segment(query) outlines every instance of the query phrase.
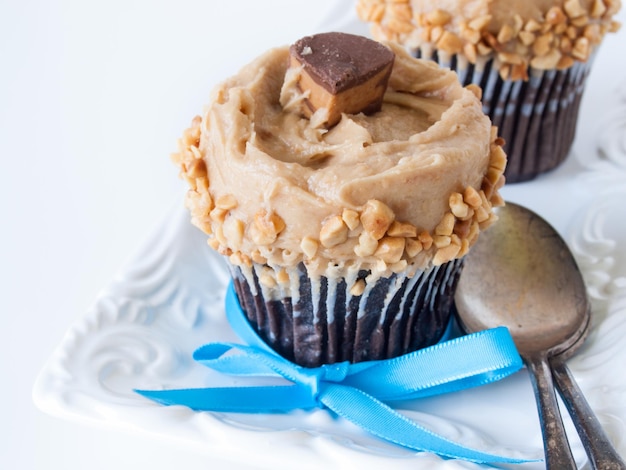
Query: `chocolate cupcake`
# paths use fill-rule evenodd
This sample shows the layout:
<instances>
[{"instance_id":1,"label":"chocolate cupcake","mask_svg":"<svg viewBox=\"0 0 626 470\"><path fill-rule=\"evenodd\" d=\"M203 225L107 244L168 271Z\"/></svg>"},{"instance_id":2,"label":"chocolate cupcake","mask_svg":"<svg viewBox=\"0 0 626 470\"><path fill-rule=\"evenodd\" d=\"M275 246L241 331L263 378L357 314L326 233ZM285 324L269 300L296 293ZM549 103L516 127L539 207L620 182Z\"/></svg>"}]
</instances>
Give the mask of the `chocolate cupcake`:
<instances>
[{"instance_id":1,"label":"chocolate cupcake","mask_svg":"<svg viewBox=\"0 0 626 470\"><path fill-rule=\"evenodd\" d=\"M476 84L482 88L484 111L491 119L505 143L508 163L505 175L508 182L526 181L555 168L565 160L573 143L580 101L595 51L606 33L616 31L620 25L612 19L621 6L620 0L533 0L512 2L508 0L450 1L436 1L410 0L403 2L372 0L359 0L357 10L361 19L372 23L372 35L379 40L393 40L406 46L415 56L431 59L446 67L456 70L463 85Z\"/></svg>"},{"instance_id":2,"label":"chocolate cupcake","mask_svg":"<svg viewBox=\"0 0 626 470\"><path fill-rule=\"evenodd\" d=\"M195 225L208 234L208 244L228 259L238 298L250 322L268 344L286 358L306 367L342 361L356 362L394 357L438 342L448 324L455 285L464 256L482 231L496 219L491 207L504 203L497 192L504 182L505 155L488 118L483 113L476 86L462 87L454 73L428 61L415 59L398 45L378 43L363 37L338 33L327 33L301 39L291 47L272 49L215 88L205 114L195 118L179 143L179 152L172 156L190 187L186 200Z\"/></svg>"}]
</instances>

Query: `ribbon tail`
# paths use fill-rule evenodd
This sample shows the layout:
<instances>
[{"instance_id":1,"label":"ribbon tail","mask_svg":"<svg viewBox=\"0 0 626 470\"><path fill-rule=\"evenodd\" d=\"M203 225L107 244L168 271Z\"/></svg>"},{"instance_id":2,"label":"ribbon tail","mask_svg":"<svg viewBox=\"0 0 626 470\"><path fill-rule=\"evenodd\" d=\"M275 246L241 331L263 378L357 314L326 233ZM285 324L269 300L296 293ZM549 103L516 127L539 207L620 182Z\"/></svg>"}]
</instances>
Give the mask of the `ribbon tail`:
<instances>
[{"instance_id":1,"label":"ribbon tail","mask_svg":"<svg viewBox=\"0 0 626 470\"><path fill-rule=\"evenodd\" d=\"M412 399L453 392L497 381L521 369L523 363L508 329L504 327L498 327L457 338L392 359L366 364L357 370L354 366L343 384L362 390L384 402Z\"/></svg>"},{"instance_id":2,"label":"ribbon tail","mask_svg":"<svg viewBox=\"0 0 626 470\"><path fill-rule=\"evenodd\" d=\"M418 451L426 451L450 458L462 459L483 464L500 463L518 464L534 461L522 459L500 456L469 448L455 443L423 427L407 418L373 397L353 387L335 384L329 384L320 394L319 401L338 415L376 436L390 442Z\"/></svg>"},{"instance_id":3,"label":"ribbon tail","mask_svg":"<svg viewBox=\"0 0 626 470\"><path fill-rule=\"evenodd\" d=\"M317 406L315 400L311 398L310 392L298 385L287 385L285 386L230 387L165 390L135 390L135 392L153 401L165 406L180 405L185 406L197 411L231 412L246 413L265 413L288 412L297 409L309 409Z\"/></svg>"}]
</instances>

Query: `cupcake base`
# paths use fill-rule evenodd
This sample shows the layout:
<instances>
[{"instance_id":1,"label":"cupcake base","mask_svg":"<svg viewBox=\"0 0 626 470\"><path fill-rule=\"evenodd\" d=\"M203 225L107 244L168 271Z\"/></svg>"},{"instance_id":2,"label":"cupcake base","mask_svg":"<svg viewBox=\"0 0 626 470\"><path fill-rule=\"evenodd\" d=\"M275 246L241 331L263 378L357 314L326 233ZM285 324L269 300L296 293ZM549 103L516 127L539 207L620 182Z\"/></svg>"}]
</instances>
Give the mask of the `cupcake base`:
<instances>
[{"instance_id":1,"label":"cupcake base","mask_svg":"<svg viewBox=\"0 0 626 470\"><path fill-rule=\"evenodd\" d=\"M580 103L584 89L584 85L590 69L592 58L586 63L578 62L568 69L560 70L548 70L528 69L529 80L502 80L493 59L481 64L472 64L457 55L442 57L436 51L431 54L424 54L424 58L428 58L435 61L440 65L456 71L463 86L474 83L483 89L483 109L498 129L498 135L505 140L504 150L507 154L508 162L504 173L508 183L528 181L559 166L566 158L570 150L574 139ZM423 54L418 50L416 54L419 58Z\"/></svg>"},{"instance_id":2,"label":"cupcake base","mask_svg":"<svg viewBox=\"0 0 626 470\"><path fill-rule=\"evenodd\" d=\"M455 260L410 277L397 273L367 285L362 295L351 295L350 288L356 280L366 278L369 273L365 271L356 272L354 279L324 277L310 278L303 263L292 272L286 286L265 287L260 281L266 266L238 267L233 265L231 270L237 295L251 325L270 346L285 358L305 367L313 367L343 361L356 362L391 358L435 344L444 333L450 318L453 302L453 295L462 266L462 260Z\"/></svg>"}]
</instances>

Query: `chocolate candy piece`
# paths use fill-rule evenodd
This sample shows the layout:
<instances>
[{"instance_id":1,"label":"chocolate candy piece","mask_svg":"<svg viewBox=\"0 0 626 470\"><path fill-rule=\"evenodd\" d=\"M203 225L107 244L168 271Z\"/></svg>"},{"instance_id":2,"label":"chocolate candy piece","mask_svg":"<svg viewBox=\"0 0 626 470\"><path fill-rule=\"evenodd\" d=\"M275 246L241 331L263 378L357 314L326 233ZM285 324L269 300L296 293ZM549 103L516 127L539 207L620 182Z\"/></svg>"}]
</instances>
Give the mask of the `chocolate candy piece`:
<instances>
[{"instance_id":1,"label":"chocolate candy piece","mask_svg":"<svg viewBox=\"0 0 626 470\"><path fill-rule=\"evenodd\" d=\"M298 83L299 90L310 93L301 110L306 117L310 117L319 107L328 109L327 127L333 126L340 120L342 113L355 114L362 112L369 114L377 111L381 108L383 97L391 71L394 59L394 53L382 44L361 36L335 32L331 32L304 37L291 46L290 51L291 61L289 65L293 68L302 68Z\"/></svg>"}]
</instances>

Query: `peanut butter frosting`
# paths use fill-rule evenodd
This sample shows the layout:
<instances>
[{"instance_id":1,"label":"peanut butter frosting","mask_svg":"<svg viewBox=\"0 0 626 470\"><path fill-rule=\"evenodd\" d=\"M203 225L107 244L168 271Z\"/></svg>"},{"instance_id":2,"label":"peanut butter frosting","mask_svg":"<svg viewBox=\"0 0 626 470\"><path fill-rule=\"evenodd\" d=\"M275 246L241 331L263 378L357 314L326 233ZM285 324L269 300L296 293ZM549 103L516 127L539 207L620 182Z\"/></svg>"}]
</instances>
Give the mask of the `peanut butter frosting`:
<instances>
[{"instance_id":1,"label":"peanut butter frosting","mask_svg":"<svg viewBox=\"0 0 626 470\"><path fill-rule=\"evenodd\" d=\"M266 264L279 274L303 262L311 273L341 273L343 267L370 270L375 276L404 271L414 272L463 256L484 228L496 220L491 207L504 203L497 191L505 183L502 175L507 159L489 119L483 114L477 86L461 87L455 73L409 55L400 45L387 43L396 56L381 110L372 114L343 114L338 124L327 130L314 115L309 119L294 111L303 94L293 85L299 70L288 69L290 55L287 47L269 51L215 88L203 116L197 116L179 142L179 151L172 156L190 187L186 200L194 224L209 235L208 244L238 265Z\"/></svg>"},{"instance_id":2,"label":"peanut butter frosting","mask_svg":"<svg viewBox=\"0 0 626 470\"><path fill-rule=\"evenodd\" d=\"M516 80L528 78L528 66L539 70L554 69L567 69L577 62L586 62L607 32L616 32L621 25L612 18L621 8L621 0L442 0L436 1L414 0L358 0L357 13L362 20L372 23L372 35L379 40L393 40L405 45L413 52L420 50L425 57L435 51L444 55L456 55L476 65L493 58L502 77Z\"/></svg>"}]
</instances>

